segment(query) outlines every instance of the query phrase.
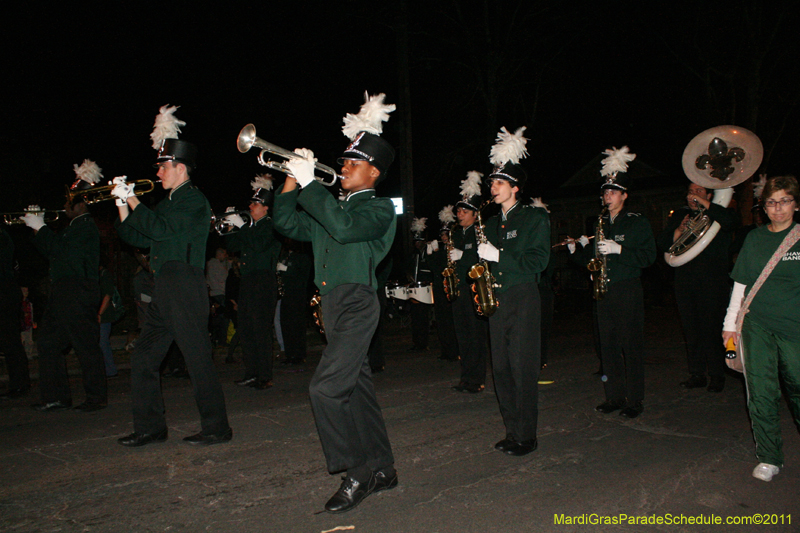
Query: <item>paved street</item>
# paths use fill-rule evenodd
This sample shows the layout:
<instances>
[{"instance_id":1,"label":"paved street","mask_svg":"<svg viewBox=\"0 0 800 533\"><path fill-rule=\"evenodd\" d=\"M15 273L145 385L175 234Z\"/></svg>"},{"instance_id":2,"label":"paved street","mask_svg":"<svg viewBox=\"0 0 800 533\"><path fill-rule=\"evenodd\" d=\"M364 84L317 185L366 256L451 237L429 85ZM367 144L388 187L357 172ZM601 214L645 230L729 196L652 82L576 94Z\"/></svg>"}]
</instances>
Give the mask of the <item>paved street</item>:
<instances>
[{"instance_id":1,"label":"paved street","mask_svg":"<svg viewBox=\"0 0 800 533\"><path fill-rule=\"evenodd\" d=\"M110 382L110 407L97 413L62 412L41 414L28 407L38 399L38 387L28 397L0 404L0 531L17 532L189 532L322 532L353 525L352 532L392 532L669 531L799 531L800 524L800 438L784 403L781 407L787 467L769 484L749 475L756 462L741 380L731 374L721 395L677 387L686 376L683 344L674 308L647 310L647 389L644 414L633 420L593 411L603 398L591 336L589 312L561 311L555 318L550 361L541 378L555 383L540 386L539 450L517 459L494 451L493 444L505 435L490 379L484 394L458 394L449 388L459 380L458 364L439 361L434 333L428 353L410 353L410 332L395 321L388 327L387 370L374 378L394 450L400 487L367 498L358 508L341 516L323 513L323 505L339 485L339 477L327 474L307 396L307 385L322 346L315 347L306 370L289 372L278 364L274 389L262 392L233 385L242 375L242 365L224 365L222 352L216 355L235 438L229 444L195 449L180 440L200 429L189 380L164 379L163 386L170 436L168 442L132 449L119 446L115 439L132 431L129 372ZM568 525L569 519L594 518L599 520L626 517L683 521L683 525ZM772 513L779 525L744 526L724 525L727 518ZM687 525L686 520L719 516L723 525ZM71 380L76 403L83 400L79 376Z\"/></svg>"}]
</instances>

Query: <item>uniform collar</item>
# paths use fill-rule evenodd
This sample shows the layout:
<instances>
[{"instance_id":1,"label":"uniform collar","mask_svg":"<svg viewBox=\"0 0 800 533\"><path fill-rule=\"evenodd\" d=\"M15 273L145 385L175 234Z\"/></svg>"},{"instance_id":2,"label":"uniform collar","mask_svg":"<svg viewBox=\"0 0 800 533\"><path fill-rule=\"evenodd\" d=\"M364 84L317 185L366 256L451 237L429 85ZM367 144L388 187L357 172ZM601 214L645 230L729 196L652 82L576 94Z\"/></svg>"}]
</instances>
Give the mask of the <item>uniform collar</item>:
<instances>
[{"instance_id":1,"label":"uniform collar","mask_svg":"<svg viewBox=\"0 0 800 533\"><path fill-rule=\"evenodd\" d=\"M348 194L344 201L348 202L353 198L359 195L362 195L362 193L371 193L371 196L368 196L368 198L371 198L375 196L375 189L373 188L367 188L369 189L364 189L360 191L354 192Z\"/></svg>"},{"instance_id":2,"label":"uniform collar","mask_svg":"<svg viewBox=\"0 0 800 533\"><path fill-rule=\"evenodd\" d=\"M77 216L71 220L69 225L71 226L74 222L84 217L86 217L90 215L88 212Z\"/></svg>"},{"instance_id":3,"label":"uniform collar","mask_svg":"<svg viewBox=\"0 0 800 533\"><path fill-rule=\"evenodd\" d=\"M183 188L187 185L191 185L191 179L189 179L184 182L179 185L179 186L172 189L169 194L169 199L171 200L174 193L179 190Z\"/></svg>"},{"instance_id":4,"label":"uniform collar","mask_svg":"<svg viewBox=\"0 0 800 533\"><path fill-rule=\"evenodd\" d=\"M507 212L503 212L502 207L501 210L501 214L502 220L506 220L508 219L508 215L513 211L521 204L518 200Z\"/></svg>"}]
</instances>

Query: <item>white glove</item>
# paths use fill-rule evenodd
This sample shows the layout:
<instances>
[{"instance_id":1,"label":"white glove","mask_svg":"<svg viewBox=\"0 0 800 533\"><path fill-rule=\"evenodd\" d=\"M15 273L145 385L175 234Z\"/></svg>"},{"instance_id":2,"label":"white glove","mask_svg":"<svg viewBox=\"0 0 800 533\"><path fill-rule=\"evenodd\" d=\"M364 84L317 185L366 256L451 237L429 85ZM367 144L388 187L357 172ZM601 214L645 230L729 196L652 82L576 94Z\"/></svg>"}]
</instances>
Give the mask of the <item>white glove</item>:
<instances>
[{"instance_id":1,"label":"white glove","mask_svg":"<svg viewBox=\"0 0 800 533\"><path fill-rule=\"evenodd\" d=\"M121 177L116 177L109 181L109 185L115 185L110 194L116 198L115 205L120 206L127 205L127 198L135 196L133 190L135 186L126 184L127 176L119 176Z\"/></svg>"},{"instance_id":2,"label":"white glove","mask_svg":"<svg viewBox=\"0 0 800 533\"><path fill-rule=\"evenodd\" d=\"M459 249L455 248L453 248L449 253L449 260L452 261L456 261L460 260L463 254L463 251Z\"/></svg>"},{"instance_id":3,"label":"white glove","mask_svg":"<svg viewBox=\"0 0 800 533\"><path fill-rule=\"evenodd\" d=\"M301 188L304 188L314 180L314 165L317 160L311 150L304 148L297 148L294 153L301 157L288 159L285 164L288 169L290 174L296 179Z\"/></svg>"},{"instance_id":4,"label":"white glove","mask_svg":"<svg viewBox=\"0 0 800 533\"><path fill-rule=\"evenodd\" d=\"M439 250L438 241L436 240L430 241L432 242L427 243L427 255L430 255L435 252Z\"/></svg>"},{"instance_id":5,"label":"white glove","mask_svg":"<svg viewBox=\"0 0 800 533\"><path fill-rule=\"evenodd\" d=\"M597 243L597 249L599 253L603 255L616 254L621 254L621 245L613 241L607 239L601 241Z\"/></svg>"},{"instance_id":6,"label":"white glove","mask_svg":"<svg viewBox=\"0 0 800 533\"><path fill-rule=\"evenodd\" d=\"M243 218L237 213L232 213L225 216L223 220L228 223L233 225L237 228L240 228L245 225Z\"/></svg>"},{"instance_id":7,"label":"white glove","mask_svg":"<svg viewBox=\"0 0 800 533\"><path fill-rule=\"evenodd\" d=\"M30 205L25 211L37 211L35 212L29 212L20 218L25 224L27 226L31 228L35 231L39 230L46 225L44 219L44 212L40 210L39 206L34 205Z\"/></svg>"},{"instance_id":8,"label":"white glove","mask_svg":"<svg viewBox=\"0 0 800 533\"><path fill-rule=\"evenodd\" d=\"M276 269L279 272L283 272L287 271L287 266L283 263L278 261Z\"/></svg>"},{"instance_id":9,"label":"white glove","mask_svg":"<svg viewBox=\"0 0 800 533\"><path fill-rule=\"evenodd\" d=\"M490 243L485 243L478 246L478 254L480 258L488 261L497 262L499 261L499 250L495 246Z\"/></svg>"},{"instance_id":10,"label":"white glove","mask_svg":"<svg viewBox=\"0 0 800 533\"><path fill-rule=\"evenodd\" d=\"M589 239L584 235L583 235L576 241L578 242L583 246L581 247L585 247L588 245L589 241Z\"/></svg>"},{"instance_id":11,"label":"white glove","mask_svg":"<svg viewBox=\"0 0 800 533\"><path fill-rule=\"evenodd\" d=\"M236 208L233 206L229 206L228 208L227 206L225 213L231 213L236 212Z\"/></svg>"},{"instance_id":12,"label":"white glove","mask_svg":"<svg viewBox=\"0 0 800 533\"><path fill-rule=\"evenodd\" d=\"M576 246L574 242L569 242L571 243L567 243L567 246L570 254L574 254L576 250Z\"/></svg>"}]
</instances>

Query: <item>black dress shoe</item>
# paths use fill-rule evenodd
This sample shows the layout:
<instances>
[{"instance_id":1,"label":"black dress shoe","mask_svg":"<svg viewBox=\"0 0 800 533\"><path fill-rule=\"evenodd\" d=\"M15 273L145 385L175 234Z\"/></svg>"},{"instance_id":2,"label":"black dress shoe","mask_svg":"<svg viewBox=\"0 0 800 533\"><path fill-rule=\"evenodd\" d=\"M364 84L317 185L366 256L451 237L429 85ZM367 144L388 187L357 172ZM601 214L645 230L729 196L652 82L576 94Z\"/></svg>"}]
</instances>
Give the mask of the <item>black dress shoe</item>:
<instances>
[{"instance_id":1,"label":"black dress shoe","mask_svg":"<svg viewBox=\"0 0 800 533\"><path fill-rule=\"evenodd\" d=\"M350 477L345 476L338 490L328 501L325 505L325 510L330 513L340 513L348 511L355 507L374 490L376 480L375 473L371 473L369 479L364 482L360 482Z\"/></svg>"},{"instance_id":2,"label":"black dress shoe","mask_svg":"<svg viewBox=\"0 0 800 533\"><path fill-rule=\"evenodd\" d=\"M257 379L248 385L250 387L259 390L265 390L273 387L273 382L270 380L261 380Z\"/></svg>"},{"instance_id":3,"label":"black dress shoe","mask_svg":"<svg viewBox=\"0 0 800 533\"><path fill-rule=\"evenodd\" d=\"M375 374L383 372L385 369L385 365L378 365L374 366L371 366L371 370L372 374Z\"/></svg>"},{"instance_id":4,"label":"black dress shoe","mask_svg":"<svg viewBox=\"0 0 800 533\"><path fill-rule=\"evenodd\" d=\"M165 442L168 437L168 430L164 429L163 431L151 434L135 432L125 437L118 438L118 444L129 447L137 447L152 443Z\"/></svg>"},{"instance_id":5,"label":"black dress shoe","mask_svg":"<svg viewBox=\"0 0 800 533\"><path fill-rule=\"evenodd\" d=\"M710 383L706 390L710 392L718 393L723 391L724 387L724 382L725 384L724 378L711 378Z\"/></svg>"},{"instance_id":6,"label":"black dress shoe","mask_svg":"<svg viewBox=\"0 0 800 533\"><path fill-rule=\"evenodd\" d=\"M602 413L607 414L621 409L623 405L621 402L613 402L608 400L603 403L597 406L595 410Z\"/></svg>"},{"instance_id":7,"label":"black dress shoe","mask_svg":"<svg viewBox=\"0 0 800 533\"><path fill-rule=\"evenodd\" d=\"M632 419L637 417L643 412L643 408L642 403L638 402L631 406L626 407L620 411L620 416Z\"/></svg>"},{"instance_id":8,"label":"black dress shoe","mask_svg":"<svg viewBox=\"0 0 800 533\"><path fill-rule=\"evenodd\" d=\"M205 446L229 442L232 438L232 430L230 427L227 431L221 434L203 434L202 432L183 438L183 441L193 445L200 445Z\"/></svg>"},{"instance_id":9,"label":"black dress shoe","mask_svg":"<svg viewBox=\"0 0 800 533\"><path fill-rule=\"evenodd\" d=\"M703 375L692 375L689 379L680 383L681 388L690 389L705 387L707 383L706 377Z\"/></svg>"},{"instance_id":10,"label":"black dress shoe","mask_svg":"<svg viewBox=\"0 0 800 533\"><path fill-rule=\"evenodd\" d=\"M0 400L5 400L18 398L26 395L30 390L30 386L25 386L27 387L22 387L8 390L8 391L0 396Z\"/></svg>"},{"instance_id":11,"label":"black dress shoe","mask_svg":"<svg viewBox=\"0 0 800 533\"><path fill-rule=\"evenodd\" d=\"M71 408L73 402L69 401L65 402L61 401L56 401L52 402L42 403L31 405L36 410L42 412L51 412L65 410Z\"/></svg>"},{"instance_id":12,"label":"black dress shoe","mask_svg":"<svg viewBox=\"0 0 800 533\"><path fill-rule=\"evenodd\" d=\"M249 378L245 378L238 380L233 381L236 385L243 386L249 386L254 383L259 379L255 377L251 377Z\"/></svg>"},{"instance_id":13,"label":"black dress shoe","mask_svg":"<svg viewBox=\"0 0 800 533\"><path fill-rule=\"evenodd\" d=\"M398 484L398 477L395 468L386 469L374 472L375 482L372 492L378 492L395 488Z\"/></svg>"},{"instance_id":14,"label":"black dress shoe","mask_svg":"<svg viewBox=\"0 0 800 533\"><path fill-rule=\"evenodd\" d=\"M107 402L91 402L87 401L75 407L74 406L74 410L85 412L92 412L101 410L107 407Z\"/></svg>"},{"instance_id":15,"label":"black dress shoe","mask_svg":"<svg viewBox=\"0 0 800 533\"><path fill-rule=\"evenodd\" d=\"M462 391L462 392L471 393L479 393L484 391L485 387L483 384L472 384L468 383L467 385L466 383Z\"/></svg>"},{"instance_id":16,"label":"black dress shoe","mask_svg":"<svg viewBox=\"0 0 800 533\"><path fill-rule=\"evenodd\" d=\"M536 450L538 446L538 442L536 438L528 440L519 442L514 442L503 451L508 455L515 456L521 456L526 455Z\"/></svg>"},{"instance_id":17,"label":"black dress shoe","mask_svg":"<svg viewBox=\"0 0 800 533\"><path fill-rule=\"evenodd\" d=\"M515 445L516 445L516 441L509 433L504 439L500 441L495 444L495 449L502 452L506 452L506 450Z\"/></svg>"}]
</instances>

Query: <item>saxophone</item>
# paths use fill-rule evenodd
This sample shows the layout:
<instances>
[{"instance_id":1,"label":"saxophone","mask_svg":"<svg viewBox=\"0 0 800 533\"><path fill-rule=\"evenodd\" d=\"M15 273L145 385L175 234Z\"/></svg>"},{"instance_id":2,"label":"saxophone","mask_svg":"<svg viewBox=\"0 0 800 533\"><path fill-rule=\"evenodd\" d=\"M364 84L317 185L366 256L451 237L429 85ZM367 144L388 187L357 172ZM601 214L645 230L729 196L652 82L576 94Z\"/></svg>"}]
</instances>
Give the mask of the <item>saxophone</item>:
<instances>
[{"instance_id":1,"label":"saxophone","mask_svg":"<svg viewBox=\"0 0 800 533\"><path fill-rule=\"evenodd\" d=\"M607 290L608 277L607 276L607 256L597 253L597 244L604 239L603 217L608 213L608 206L604 206L599 216L594 241L595 257L591 259L587 265L587 269L592 272L593 288L593 298L598 301L602 300Z\"/></svg>"},{"instance_id":2,"label":"saxophone","mask_svg":"<svg viewBox=\"0 0 800 533\"><path fill-rule=\"evenodd\" d=\"M488 262L482 259L479 262L472 266L469 272L469 276L474 282L471 289L474 293L474 301L476 312L480 315L490 317L497 309L499 303L494 293L496 288L501 287L496 282L490 271ZM490 199L483 203L477 211L477 219L475 232L478 244L484 244L489 242L484 233L484 226L482 222L481 212L492 200Z\"/></svg>"},{"instance_id":3,"label":"saxophone","mask_svg":"<svg viewBox=\"0 0 800 533\"><path fill-rule=\"evenodd\" d=\"M450 254L453 249L451 229L447 231L448 241L446 245L447 261L447 267L442 271L444 291L448 301L453 301L457 299L459 295L459 290L458 286L460 281L457 274L455 262L450 259Z\"/></svg>"},{"instance_id":4,"label":"saxophone","mask_svg":"<svg viewBox=\"0 0 800 533\"><path fill-rule=\"evenodd\" d=\"M317 290L313 296L310 302L310 307L312 308L312 312L315 322L318 327L321 334L325 335L324 323L323 320L321 302L321 296Z\"/></svg>"}]
</instances>

